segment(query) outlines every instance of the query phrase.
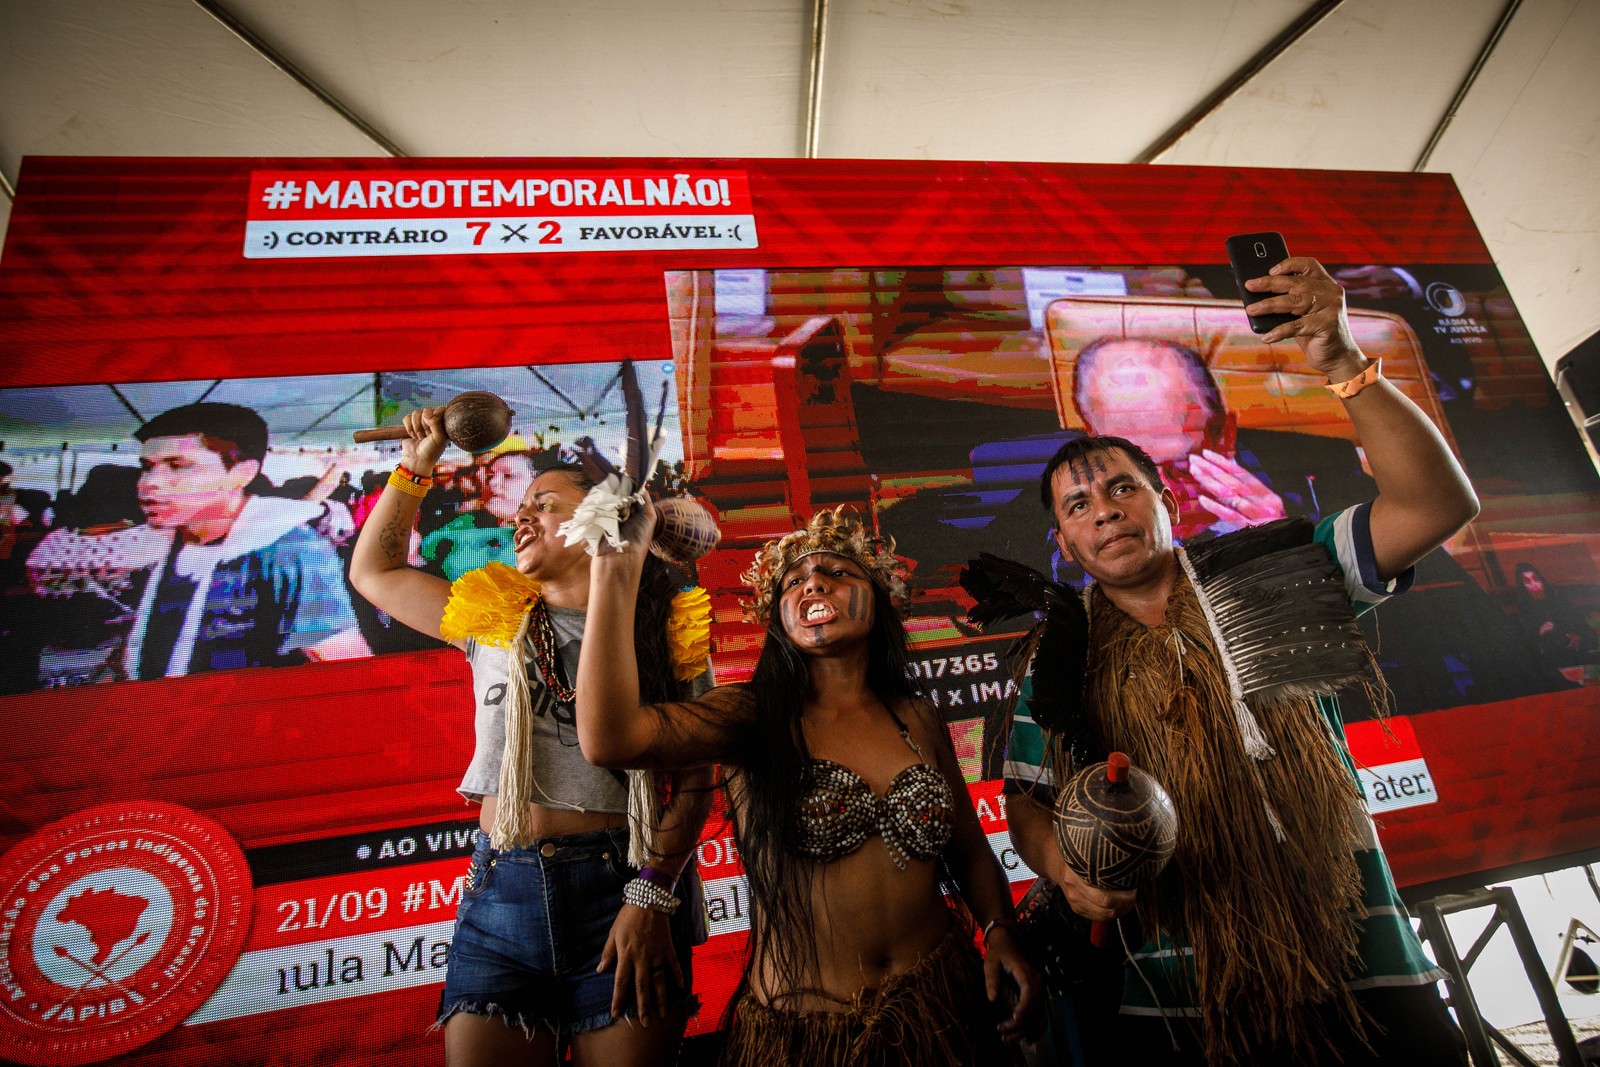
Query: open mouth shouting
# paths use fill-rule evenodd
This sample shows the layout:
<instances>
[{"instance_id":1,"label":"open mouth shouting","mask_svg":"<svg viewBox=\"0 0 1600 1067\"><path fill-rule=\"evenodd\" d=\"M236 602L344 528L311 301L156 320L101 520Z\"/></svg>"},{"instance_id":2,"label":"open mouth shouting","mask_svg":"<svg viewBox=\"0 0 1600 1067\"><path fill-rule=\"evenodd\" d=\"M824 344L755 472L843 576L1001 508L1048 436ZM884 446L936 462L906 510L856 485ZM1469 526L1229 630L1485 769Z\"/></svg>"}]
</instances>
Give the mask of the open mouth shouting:
<instances>
[{"instance_id":1,"label":"open mouth shouting","mask_svg":"<svg viewBox=\"0 0 1600 1067\"><path fill-rule=\"evenodd\" d=\"M802 602L799 609L800 623L805 626L819 626L833 621L838 618L838 611L832 604L827 601L819 599L809 599Z\"/></svg>"},{"instance_id":2,"label":"open mouth shouting","mask_svg":"<svg viewBox=\"0 0 1600 1067\"><path fill-rule=\"evenodd\" d=\"M516 527L513 536L513 550L519 552L541 538L542 532L535 523L523 523Z\"/></svg>"}]
</instances>

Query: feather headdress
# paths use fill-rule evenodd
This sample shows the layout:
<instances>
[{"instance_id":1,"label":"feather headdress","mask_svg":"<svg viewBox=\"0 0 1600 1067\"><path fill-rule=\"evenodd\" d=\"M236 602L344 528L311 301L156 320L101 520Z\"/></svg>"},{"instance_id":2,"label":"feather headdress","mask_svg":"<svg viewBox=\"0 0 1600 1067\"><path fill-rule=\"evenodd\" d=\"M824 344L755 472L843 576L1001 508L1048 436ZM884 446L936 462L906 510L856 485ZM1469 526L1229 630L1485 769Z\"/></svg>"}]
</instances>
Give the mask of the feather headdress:
<instances>
[{"instance_id":1,"label":"feather headdress","mask_svg":"<svg viewBox=\"0 0 1600 1067\"><path fill-rule=\"evenodd\" d=\"M749 619L763 624L767 621L775 595L774 585L793 564L808 555L826 553L851 560L863 567L871 580L885 590L897 607L903 607L908 598L906 582L908 567L894 552L894 540L881 537L867 529L864 524L845 514L845 505L817 512L804 527L764 545L750 568L741 577L754 596L742 604Z\"/></svg>"}]
</instances>

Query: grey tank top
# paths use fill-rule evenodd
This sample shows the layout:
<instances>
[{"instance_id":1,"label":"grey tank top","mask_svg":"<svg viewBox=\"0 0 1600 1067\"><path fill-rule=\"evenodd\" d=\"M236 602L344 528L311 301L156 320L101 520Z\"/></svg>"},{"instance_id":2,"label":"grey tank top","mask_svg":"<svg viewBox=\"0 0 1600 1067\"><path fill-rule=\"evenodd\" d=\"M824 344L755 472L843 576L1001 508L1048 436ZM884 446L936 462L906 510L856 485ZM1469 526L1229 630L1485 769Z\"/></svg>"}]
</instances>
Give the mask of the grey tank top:
<instances>
[{"instance_id":1,"label":"grey tank top","mask_svg":"<svg viewBox=\"0 0 1600 1067\"><path fill-rule=\"evenodd\" d=\"M544 685L530 648L525 663L532 703L534 788L532 802L558 807L609 813L627 813L627 795L623 775L587 764L578 746L574 706L556 702ZM504 703L507 698L508 651L469 640L464 651L472 671L475 700L475 751L458 791L469 801L480 802L485 795L496 795L504 748ZM576 679L586 611L548 606L567 685Z\"/></svg>"}]
</instances>

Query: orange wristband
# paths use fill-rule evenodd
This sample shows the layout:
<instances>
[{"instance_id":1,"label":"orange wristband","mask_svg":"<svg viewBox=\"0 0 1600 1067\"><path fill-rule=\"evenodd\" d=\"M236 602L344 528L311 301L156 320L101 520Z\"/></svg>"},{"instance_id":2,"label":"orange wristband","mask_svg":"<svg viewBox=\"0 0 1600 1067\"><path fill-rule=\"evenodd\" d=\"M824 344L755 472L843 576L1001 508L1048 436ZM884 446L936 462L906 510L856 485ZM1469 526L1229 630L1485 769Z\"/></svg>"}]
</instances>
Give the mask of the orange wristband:
<instances>
[{"instance_id":1,"label":"orange wristband","mask_svg":"<svg viewBox=\"0 0 1600 1067\"><path fill-rule=\"evenodd\" d=\"M1372 360L1360 374L1343 382L1326 384L1325 388L1341 399L1350 399L1381 378L1381 358Z\"/></svg>"}]
</instances>

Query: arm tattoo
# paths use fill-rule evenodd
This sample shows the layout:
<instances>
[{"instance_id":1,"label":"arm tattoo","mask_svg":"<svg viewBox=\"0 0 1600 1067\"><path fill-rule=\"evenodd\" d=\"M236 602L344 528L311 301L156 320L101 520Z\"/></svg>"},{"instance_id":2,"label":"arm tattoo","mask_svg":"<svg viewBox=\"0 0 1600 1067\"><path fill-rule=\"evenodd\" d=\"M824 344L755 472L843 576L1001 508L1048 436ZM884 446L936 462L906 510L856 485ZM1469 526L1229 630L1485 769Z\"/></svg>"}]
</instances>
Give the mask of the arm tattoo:
<instances>
[{"instance_id":1,"label":"arm tattoo","mask_svg":"<svg viewBox=\"0 0 1600 1067\"><path fill-rule=\"evenodd\" d=\"M386 561L393 563L403 563L408 555L409 527L403 516L395 515L380 533L379 546Z\"/></svg>"}]
</instances>

